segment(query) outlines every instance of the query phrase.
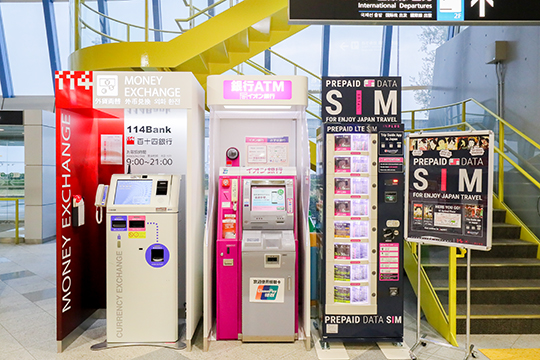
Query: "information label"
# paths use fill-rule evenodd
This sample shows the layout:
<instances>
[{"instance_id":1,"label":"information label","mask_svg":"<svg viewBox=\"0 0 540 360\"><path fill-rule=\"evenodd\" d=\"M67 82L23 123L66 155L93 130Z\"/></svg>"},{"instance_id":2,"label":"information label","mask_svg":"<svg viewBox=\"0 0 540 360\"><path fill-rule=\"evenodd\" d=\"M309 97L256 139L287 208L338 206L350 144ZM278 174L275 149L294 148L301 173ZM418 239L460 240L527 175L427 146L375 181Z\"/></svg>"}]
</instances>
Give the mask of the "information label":
<instances>
[{"instance_id":1,"label":"information label","mask_svg":"<svg viewBox=\"0 0 540 360\"><path fill-rule=\"evenodd\" d=\"M180 144L187 119L187 111L183 109L125 109L124 120L125 156L125 173L157 173L182 174L182 166L176 148Z\"/></svg>"},{"instance_id":2,"label":"information label","mask_svg":"<svg viewBox=\"0 0 540 360\"><path fill-rule=\"evenodd\" d=\"M122 165L122 148L123 150L122 141L122 135L109 135L101 134L101 146L100 151L101 155L100 159L102 164L113 165Z\"/></svg>"},{"instance_id":3,"label":"information label","mask_svg":"<svg viewBox=\"0 0 540 360\"><path fill-rule=\"evenodd\" d=\"M270 302L277 303L284 303L285 282L284 278L250 278L250 302L262 302L266 303Z\"/></svg>"},{"instance_id":4,"label":"information label","mask_svg":"<svg viewBox=\"0 0 540 360\"><path fill-rule=\"evenodd\" d=\"M399 272L400 268L399 259L399 243L380 243L379 246L379 281L399 281Z\"/></svg>"},{"instance_id":5,"label":"information label","mask_svg":"<svg viewBox=\"0 0 540 360\"><path fill-rule=\"evenodd\" d=\"M246 137L247 166L264 164L267 165L271 165L288 166L289 164L288 154L289 150L289 139L287 135L282 137Z\"/></svg>"}]
</instances>

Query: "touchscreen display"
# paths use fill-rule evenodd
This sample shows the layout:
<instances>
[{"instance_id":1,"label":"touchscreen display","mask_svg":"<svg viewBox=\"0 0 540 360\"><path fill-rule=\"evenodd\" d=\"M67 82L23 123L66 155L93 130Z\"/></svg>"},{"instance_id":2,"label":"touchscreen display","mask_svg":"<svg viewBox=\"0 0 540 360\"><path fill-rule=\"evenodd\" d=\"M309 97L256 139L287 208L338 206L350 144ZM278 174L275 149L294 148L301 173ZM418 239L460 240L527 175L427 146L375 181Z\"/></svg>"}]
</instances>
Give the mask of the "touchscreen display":
<instances>
[{"instance_id":1,"label":"touchscreen display","mask_svg":"<svg viewBox=\"0 0 540 360\"><path fill-rule=\"evenodd\" d=\"M116 192L114 202L115 205L146 205L150 204L151 197L152 193L152 180L117 180Z\"/></svg>"},{"instance_id":2,"label":"touchscreen display","mask_svg":"<svg viewBox=\"0 0 540 360\"><path fill-rule=\"evenodd\" d=\"M251 189L251 201L252 205L251 210L254 211L285 211L285 186L253 186Z\"/></svg>"}]
</instances>

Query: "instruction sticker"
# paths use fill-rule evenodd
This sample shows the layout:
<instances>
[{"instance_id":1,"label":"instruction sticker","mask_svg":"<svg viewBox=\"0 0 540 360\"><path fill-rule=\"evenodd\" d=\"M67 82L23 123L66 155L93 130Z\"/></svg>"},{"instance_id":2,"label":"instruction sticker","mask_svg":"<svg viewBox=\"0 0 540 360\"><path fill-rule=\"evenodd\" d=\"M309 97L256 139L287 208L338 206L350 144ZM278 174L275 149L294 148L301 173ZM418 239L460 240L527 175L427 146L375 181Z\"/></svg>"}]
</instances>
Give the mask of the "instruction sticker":
<instances>
[{"instance_id":1,"label":"instruction sticker","mask_svg":"<svg viewBox=\"0 0 540 360\"><path fill-rule=\"evenodd\" d=\"M122 141L122 135L107 135L103 134L101 137L101 155L100 159L102 164L111 165L122 165L122 148L123 150Z\"/></svg>"},{"instance_id":2,"label":"instruction sticker","mask_svg":"<svg viewBox=\"0 0 540 360\"><path fill-rule=\"evenodd\" d=\"M277 303L284 303L285 279L283 278L250 278L250 302L262 302L266 303L270 302Z\"/></svg>"},{"instance_id":3,"label":"instruction sticker","mask_svg":"<svg viewBox=\"0 0 540 360\"><path fill-rule=\"evenodd\" d=\"M246 137L247 165L265 165L288 166L289 162L288 154L289 152L289 136L284 136L282 137Z\"/></svg>"}]
</instances>

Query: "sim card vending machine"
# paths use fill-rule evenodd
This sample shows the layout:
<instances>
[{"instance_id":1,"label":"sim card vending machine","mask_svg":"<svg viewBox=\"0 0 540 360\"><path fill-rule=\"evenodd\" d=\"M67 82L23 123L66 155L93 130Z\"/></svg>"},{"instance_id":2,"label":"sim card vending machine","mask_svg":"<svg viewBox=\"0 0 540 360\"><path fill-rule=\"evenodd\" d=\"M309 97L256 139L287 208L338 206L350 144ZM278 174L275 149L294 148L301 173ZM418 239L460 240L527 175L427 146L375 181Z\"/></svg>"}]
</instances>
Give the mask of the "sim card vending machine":
<instances>
[{"instance_id":1,"label":"sim card vending machine","mask_svg":"<svg viewBox=\"0 0 540 360\"><path fill-rule=\"evenodd\" d=\"M258 168L256 173L253 168L231 167L220 169L219 186L218 225L216 276L216 336L218 340L239 339L243 341L294 341L297 331L297 309L296 305L297 293L296 277L297 271L297 241L295 209L295 188L296 168Z\"/></svg>"},{"instance_id":2,"label":"sim card vending machine","mask_svg":"<svg viewBox=\"0 0 540 360\"><path fill-rule=\"evenodd\" d=\"M321 293L321 335L323 341L403 341L403 241L404 195L403 154L403 124L350 124L328 123L319 128L318 140L323 151L322 160L319 164L318 173L322 178L323 220L323 237Z\"/></svg>"},{"instance_id":3,"label":"sim card vending machine","mask_svg":"<svg viewBox=\"0 0 540 360\"><path fill-rule=\"evenodd\" d=\"M107 204L107 345L118 343L175 343L179 339L178 326L179 312L178 296L179 292L178 262L180 175L120 175L114 174L111 179Z\"/></svg>"}]
</instances>

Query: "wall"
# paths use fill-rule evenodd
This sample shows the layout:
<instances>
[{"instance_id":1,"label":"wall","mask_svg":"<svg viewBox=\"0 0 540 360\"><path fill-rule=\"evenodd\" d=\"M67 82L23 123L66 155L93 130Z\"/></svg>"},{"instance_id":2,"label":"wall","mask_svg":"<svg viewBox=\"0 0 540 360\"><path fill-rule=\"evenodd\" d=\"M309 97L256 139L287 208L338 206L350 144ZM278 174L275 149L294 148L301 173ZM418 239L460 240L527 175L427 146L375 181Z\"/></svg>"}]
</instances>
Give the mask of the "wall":
<instances>
[{"instance_id":1,"label":"wall","mask_svg":"<svg viewBox=\"0 0 540 360\"><path fill-rule=\"evenodd\" d=\"M39 110L25 110L23 114L25 151L25 243L39 243L53 239L56 233L55 226L56 222L55 175L55 118L53 113Z\"/></svg>"},{"instance_id":2,"label":"wall","mask_svg":"<svg viewBox=\"0 0 540 360\"><path fill-rule=\"evenodd\" d=\"M469 27L439 48L436 55L431 106L436 106L448 104L470 98L474 98L496 113L497 107L497 79L495 70L496 66L492 64L486 64L486 49L488 45L498 41L508 41L508 58L506 62L505 89L505 119L540 143L540 124L538 120L540 112L540 102L538 96L540 89L540 27L526 26L494 26L492 27ZM441 121L436 114L432 119L436 122Z\"/></svg>"}]
</instances>

